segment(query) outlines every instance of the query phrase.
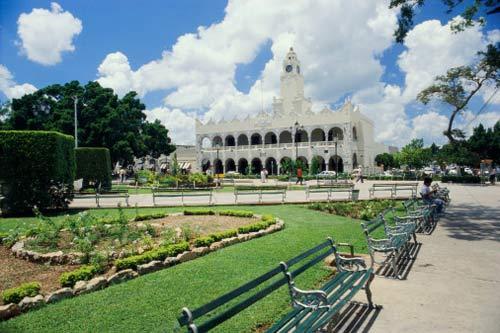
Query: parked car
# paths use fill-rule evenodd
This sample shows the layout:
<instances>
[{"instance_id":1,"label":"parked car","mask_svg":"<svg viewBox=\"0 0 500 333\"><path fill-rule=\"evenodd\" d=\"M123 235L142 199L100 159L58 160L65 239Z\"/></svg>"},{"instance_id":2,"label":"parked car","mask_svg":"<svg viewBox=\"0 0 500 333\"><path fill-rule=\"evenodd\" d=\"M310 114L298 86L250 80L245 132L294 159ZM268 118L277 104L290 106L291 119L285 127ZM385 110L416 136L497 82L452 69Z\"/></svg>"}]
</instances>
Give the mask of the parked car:
<instances>
[{"instance_id":1,"label":"parked car","mask_svg":"<svg viewBox=\"0 0 500 333\"><path fill-rule=\"evenodd\" d=\"M323 171L318 174L317 175L318 178L328 178L335 177L336 173L335 171L325 171L327 170Z\"/></svg>"},{"instance_id":2,"label":"parked car","mask_svg":"<svg viewBox=\"0 0 500 333\"><path fill-rule=\"evenodd\" d=\"M426 175L427 175L431 176L435 174L435 171L430 167L426 167L423 169L423 173Z\"/></svg>"},{"instance_id":3,"label":"parked car","mask_svg":"<svg viewBox=\"0 0 500 333\"><path fill-rule=\"evenodd\" d=\"M465 173L469 175L473 175L473 172L471 168L467 167L464 168L464 173Z\"/></svg>"}]
</instances>

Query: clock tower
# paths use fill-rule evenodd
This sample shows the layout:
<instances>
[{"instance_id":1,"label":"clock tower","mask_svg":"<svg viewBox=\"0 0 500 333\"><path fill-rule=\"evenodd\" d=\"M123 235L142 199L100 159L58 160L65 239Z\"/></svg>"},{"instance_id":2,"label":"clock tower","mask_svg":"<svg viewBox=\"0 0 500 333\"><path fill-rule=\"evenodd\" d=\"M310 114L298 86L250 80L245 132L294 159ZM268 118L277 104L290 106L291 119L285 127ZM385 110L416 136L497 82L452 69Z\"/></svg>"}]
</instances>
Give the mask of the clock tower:
<instances>
[{"instance_id":1,"label":"clock tower","mask_svg":"<svg viewBox=\"0 0 500 333\"><path fill-rule=\"evenodd\" d=\"M279 116L302 115L308 112L310 108L310 101L304 98L304 79L302 75L300 63L292 46L284 58L280 78L280 98L274 100L273 107L275 114Z\"/></svg>"}]
</instances>

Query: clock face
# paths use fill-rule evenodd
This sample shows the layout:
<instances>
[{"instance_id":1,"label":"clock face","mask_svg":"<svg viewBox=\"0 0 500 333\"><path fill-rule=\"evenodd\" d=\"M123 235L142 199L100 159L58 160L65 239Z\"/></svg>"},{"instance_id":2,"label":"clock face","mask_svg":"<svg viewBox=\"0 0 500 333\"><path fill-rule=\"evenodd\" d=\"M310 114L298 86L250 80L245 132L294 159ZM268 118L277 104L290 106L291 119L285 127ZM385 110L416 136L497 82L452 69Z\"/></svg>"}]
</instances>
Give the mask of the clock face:
<instances>
[{"instance_id":1,"label":"clock face","mask_svg":"<svg viewBox=\"0 0 500 333\"><path fill-rule=\"evenodd\" d=\"M291 72L293 68L292 65L287 65L285 69L286 69L287 72Z\"/></svg>"}]
</instances>

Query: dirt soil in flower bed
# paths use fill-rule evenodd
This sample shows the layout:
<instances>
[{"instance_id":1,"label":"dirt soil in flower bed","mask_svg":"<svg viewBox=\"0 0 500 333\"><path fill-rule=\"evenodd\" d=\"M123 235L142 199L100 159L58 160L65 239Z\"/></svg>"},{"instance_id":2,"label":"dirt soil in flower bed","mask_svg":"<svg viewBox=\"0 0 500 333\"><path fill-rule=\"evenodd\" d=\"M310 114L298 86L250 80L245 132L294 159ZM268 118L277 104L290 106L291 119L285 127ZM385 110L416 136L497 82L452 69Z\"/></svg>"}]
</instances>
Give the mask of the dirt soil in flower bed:
<instances>
[{"instance_id":1,"label":"dirt soil in flower bed","mask_svg":"<svg viewBox=\"0 0 500 333\"><path fill-rule=\"evenodd\" d=\"M75 265L47 265L35 263L22 259L17 258L13 255L9 248L0 245L0 293L7 289L18 286L23 283L28 282L39 282L41 285L41 291L45 294L60 288L59 276L64 272L76 269L81 266ZM0 297L0 305L2 301Z\"/></svg>"},{"instance_id":2,"label":"dirt soil in flower bed","mask_svg":"<svg viewBox=\"0 0 500 333\"><path fill-rule=\"evenodd\" d=\"M248 218L228 216L206 215L190 215L186 216L183 215L179 216L170 216L155 220L145 221L155 227L170 227L174 228L184 226L188 226L199 231L203 235L232 229L258 222L258 219L254 218Z\"/></svg>"}]
</instances>

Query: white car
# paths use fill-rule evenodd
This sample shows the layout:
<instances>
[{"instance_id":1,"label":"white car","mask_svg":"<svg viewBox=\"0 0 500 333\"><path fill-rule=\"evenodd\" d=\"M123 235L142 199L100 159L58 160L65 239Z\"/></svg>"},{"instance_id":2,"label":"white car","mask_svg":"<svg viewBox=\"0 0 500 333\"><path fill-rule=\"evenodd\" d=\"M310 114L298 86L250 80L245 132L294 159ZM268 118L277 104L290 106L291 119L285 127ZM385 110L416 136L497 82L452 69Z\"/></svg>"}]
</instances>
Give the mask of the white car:
<instances>
[{"instance_id":1,"label":"white car","mask_svg":"<svg viewBox=\"0 0 500 333\"><path fill-rule=\"evenodd\" d=\"M464 173L468 174L469 175L473 175L473 171L468 167L465 167L464 169Z\"/></svg>"},{"instance_id":2,"label":"white car","mask_svg":"<svg viewBox=\"0 0 500 333\"><path fill-rule=\"evenodd\" d=\"M318 178L328 178L335 177L336 173L335 171L323 171L318 174L317 175Z\"/></svg>"},{"instance_id":3,"label":"white car","mask_svg":"<svg viewBox=\"0 0 500 333\"><path fill-rule=\"evenodd\" d=\"M457 169L450 169L448 172L449 175L458 175L458 173Z\"/></svg>"},{"instance_id":4,"label":"white car","mask_svg":"<svg viewBox=\"0 0 500 333\"><path fill-rule=\"evenodd\" d=\"M434 175L435 171L430 167L426 167L423 169L423 173L426 175Z\"/></svg>"}]
</instances>

